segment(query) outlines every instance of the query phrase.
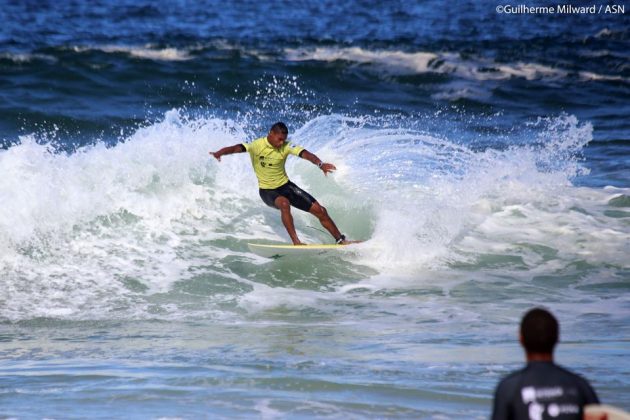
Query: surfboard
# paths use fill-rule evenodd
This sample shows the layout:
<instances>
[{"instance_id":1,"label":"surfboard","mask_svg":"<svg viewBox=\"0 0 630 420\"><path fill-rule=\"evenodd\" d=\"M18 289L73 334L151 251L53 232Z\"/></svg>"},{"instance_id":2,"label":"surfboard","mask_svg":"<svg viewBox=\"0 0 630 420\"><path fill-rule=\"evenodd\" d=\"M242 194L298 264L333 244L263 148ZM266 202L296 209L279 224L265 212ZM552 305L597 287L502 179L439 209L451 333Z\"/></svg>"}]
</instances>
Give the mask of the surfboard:
<instances>
[{"instance_id":1,"label":"surfboard","mask_svg":"<svg viewBox=\"0 0 630 420\"><path fill-rule=\"evenodd\" d=\"M288 256L296 257L303 256L312 256L332 254L349 245L327 244L311 244L303 245L281 244L264 244L248 243L249 250L257 255L268 258L276 258Z\"/></svg>"}]
</instances>

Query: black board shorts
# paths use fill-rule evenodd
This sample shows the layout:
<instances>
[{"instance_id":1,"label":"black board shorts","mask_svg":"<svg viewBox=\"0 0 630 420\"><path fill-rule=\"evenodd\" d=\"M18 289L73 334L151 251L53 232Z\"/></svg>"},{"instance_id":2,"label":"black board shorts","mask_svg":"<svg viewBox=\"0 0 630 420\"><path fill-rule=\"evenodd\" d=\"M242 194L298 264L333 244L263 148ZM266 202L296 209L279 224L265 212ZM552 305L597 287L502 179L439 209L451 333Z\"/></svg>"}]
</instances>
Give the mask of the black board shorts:
<instances>
[{"instance_id":1,"label":"black board shorts","mask_svg":"<svg viewBox=\"0 0 630 420\"><path fill-rule=\"evenodd\" d=\"M289 182L275 189L259 189L259 193L262 200L269 206L276 209L275 201L280 195L288 199L291 205L303 211L308 212L314 202L316 202L315 198L290 181Z\"/></svg>"}]
</instances>

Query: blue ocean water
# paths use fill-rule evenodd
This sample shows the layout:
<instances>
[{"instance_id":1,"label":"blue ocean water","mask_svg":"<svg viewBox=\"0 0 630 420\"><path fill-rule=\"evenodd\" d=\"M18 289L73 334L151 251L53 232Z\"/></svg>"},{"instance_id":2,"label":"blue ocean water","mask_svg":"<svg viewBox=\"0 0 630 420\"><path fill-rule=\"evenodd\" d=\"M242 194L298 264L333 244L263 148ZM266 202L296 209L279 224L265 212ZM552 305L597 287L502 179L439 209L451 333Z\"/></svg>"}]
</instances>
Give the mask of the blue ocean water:
<instances>
[{"instance_id":1,"label":"blue ocean water","mask_svg":"<svg viewBox=\"0 0 630 420\"><path fill-rule=\"evenodd\" d=\"M487 418L496 382L524 361L515 336L521 315L533 305L550 307L562 324L557 361L589 378L603 402L630 410L630 264L630 83L628 14L498 14L498 2L306 2L6 1L0 1L0 330L0 418ZM334 176L323 177L316 167L298 159L288 161L289 177L321 200L346 235L366 242L338 255L297 260L265 260L248 252L247 241L287 242L279 214L261 203L249 161L243 154L213 161L207 152L264 135L273 121L287 122L292 140L338 166ZM310 215L295 213L298 232L305 242L330 242Z\"/></svg>"}]
</instances>

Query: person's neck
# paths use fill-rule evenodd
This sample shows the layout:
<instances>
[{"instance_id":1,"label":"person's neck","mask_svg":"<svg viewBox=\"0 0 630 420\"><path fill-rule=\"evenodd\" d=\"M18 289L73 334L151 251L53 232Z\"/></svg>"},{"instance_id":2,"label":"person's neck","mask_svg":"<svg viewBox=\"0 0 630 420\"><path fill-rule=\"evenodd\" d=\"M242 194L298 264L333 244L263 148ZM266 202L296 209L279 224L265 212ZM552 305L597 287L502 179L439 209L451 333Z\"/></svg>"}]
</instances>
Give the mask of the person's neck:
<instances>
[{"instance_id":1,"label":"person's neck","mask_svg":"<svg viewBox=\"0 0 630 420\"><path fill-rule=\"evenodd\" d=\"M553 354L551 353L531 353L527 352L526 355L527 362L553 362Z\"/></svg>"}]
</instances>

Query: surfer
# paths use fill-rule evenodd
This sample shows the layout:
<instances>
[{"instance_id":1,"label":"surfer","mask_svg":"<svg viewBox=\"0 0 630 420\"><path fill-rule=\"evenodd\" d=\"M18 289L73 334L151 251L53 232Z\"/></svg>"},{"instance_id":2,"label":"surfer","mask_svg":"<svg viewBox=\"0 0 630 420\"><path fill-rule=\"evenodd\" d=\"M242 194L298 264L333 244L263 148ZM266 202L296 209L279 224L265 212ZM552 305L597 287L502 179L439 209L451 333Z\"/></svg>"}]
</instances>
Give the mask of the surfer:
<instances>
[{"instance_id":1,"label":"surfer","mask_svg":"<svg viewBox=\"0 0 630 420\"><path fill-rule=\"evenodd\" d=\"M253 168L258 180L260 198L270 207L279 209L281 213L281 219L294 245L303 245L297 235L291 213L291 206L312 214L319 219L320 223L333 237L337 244L348 244L345 235L341 234L325 207L319 204L315 198L289 180L285 168L286 159L290 154L305 159L318 166L325 175L337 169L333 164L324 162L315 155L304 148L287 142L288 128L283 122L277 122L271 128L267 136L259 138L249 143L238 144L223 148L210 154L220 161L222 156L237 153L249 152Z\"/></svg>"},{"instance_id":2,"label":"surfer","mask_svg":"<svg viewBox=\"0 0 630 420\"><path fill-rule=\"evenodd\" d=\"M559 325L555 317L545 309L535 308L525 313L520 326L520 341L525 350L527 362L525 367L505 377L496 387L492 420L528 419L537 420L554 418L563 419L582 419L584 406L588 404L599 404L598 397L588 382L581 377L555 364L553 358L553 351L559 336Z\"/></svg>"}]
</instances>

